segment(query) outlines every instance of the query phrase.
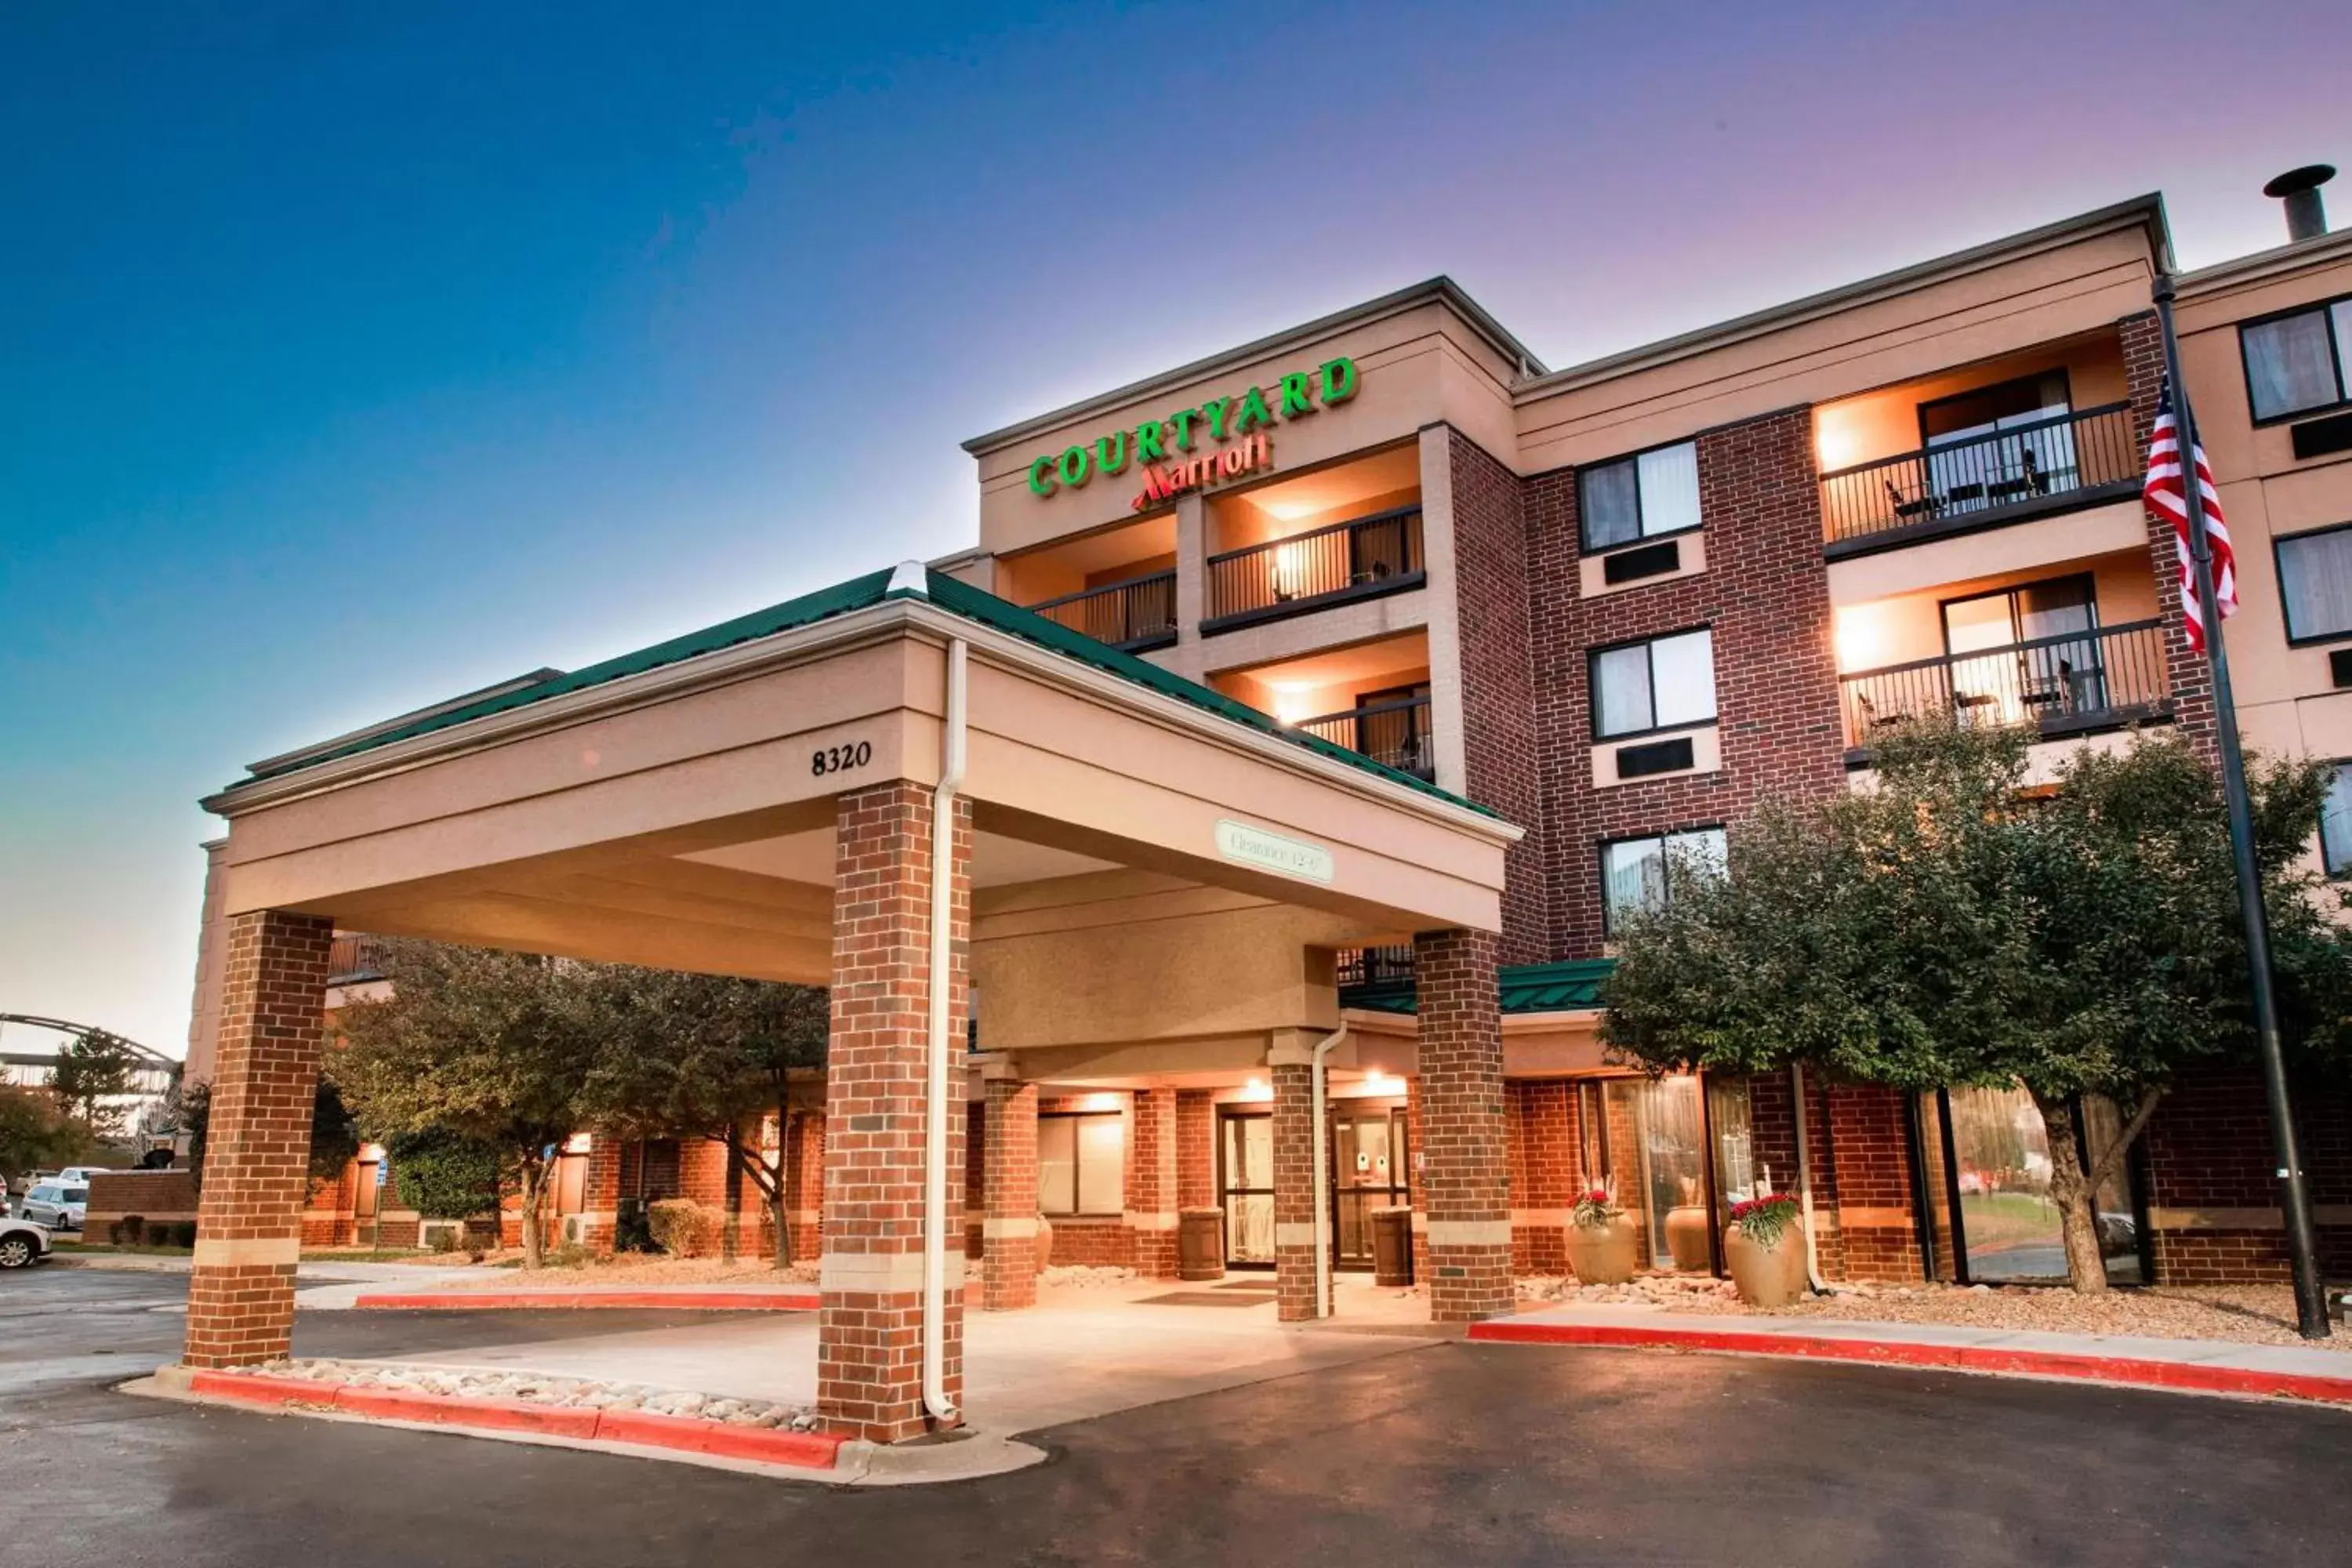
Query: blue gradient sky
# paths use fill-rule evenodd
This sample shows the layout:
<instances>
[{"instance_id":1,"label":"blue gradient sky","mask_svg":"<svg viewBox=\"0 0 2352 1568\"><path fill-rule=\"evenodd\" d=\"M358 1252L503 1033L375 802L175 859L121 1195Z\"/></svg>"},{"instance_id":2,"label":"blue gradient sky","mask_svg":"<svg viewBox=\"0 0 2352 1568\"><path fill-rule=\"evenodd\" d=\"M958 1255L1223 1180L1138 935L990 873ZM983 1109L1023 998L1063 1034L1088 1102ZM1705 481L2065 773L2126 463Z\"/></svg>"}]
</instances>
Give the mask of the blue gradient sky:
<instances>
[{"instance_id":1,"label":"blue gradient sky","mask_svg":"<svg viewBox=\"0 0 2352 1568\"><path fill-rule=\"evenodd\" d=\"M1559 365L2161 186L2188 265L2275 243L2282 221L2258 184L2291 163L2352 160L2352 37L2337 4L1517 5L887 7L404 5L362 18L261 5L0 6L0 1009L88 1018L175 1053L184 1042L206 818L194 803L258 756L545 662L568 668L889 562L968 544L977 511L962 437L1444 270Z\"/></svg>"}]
</instances>

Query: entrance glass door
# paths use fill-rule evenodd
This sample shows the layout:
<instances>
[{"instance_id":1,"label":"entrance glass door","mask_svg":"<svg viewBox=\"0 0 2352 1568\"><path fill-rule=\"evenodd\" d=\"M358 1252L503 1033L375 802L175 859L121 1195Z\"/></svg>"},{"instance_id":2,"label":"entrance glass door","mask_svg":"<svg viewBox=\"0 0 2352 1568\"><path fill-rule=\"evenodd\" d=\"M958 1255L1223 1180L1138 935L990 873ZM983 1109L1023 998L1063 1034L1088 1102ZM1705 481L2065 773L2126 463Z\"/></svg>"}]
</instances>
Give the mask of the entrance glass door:
<instances>
[{"instance_id":1,"label":"entrance glass door","mask_svg":"<svg viewBox=\"0 0 2352 1568\"><path fill-rule=\"evenodd\" d=\"M1704 1274L1712 1268L1712 1231L1707 1203L1706 1156L1698 1079L1686 1074L1658 1079L1619 1079L1608 1080L1604 1089L1611 1160L1619 1201L1643 1231L1649 1267Z\"/></svg>"},{"instance_id":2,"label":"entrance glass door","mask_svg":"<svg viewBox=\"0 0 2352 1568\"><path fill-rule=\"evenodd\" d=\"M1276 1260L1273 1137L1273 1120L1270 1112L1223 1110L1220 1118L1220 1175L1222 1205L1225 1212L1226 1263L1234 1267L1272 1267Z\"/></svg>"},{"instance_id":3,"label":"entrance glass door","mask_svg":"<svg viewBox=\"0 0 2352 1568\"><path fill-rule=\"evenodd\" d=\"M1379 1208L1405 1206L1408 1202L1404 1113L1400 1108L1342 1106L1334 1107L1331 1179L1334 1212L1334 1266L1343 1268L1371 1268L1375 1261L1370 1215Z\"/></svg>"}]
</instances>

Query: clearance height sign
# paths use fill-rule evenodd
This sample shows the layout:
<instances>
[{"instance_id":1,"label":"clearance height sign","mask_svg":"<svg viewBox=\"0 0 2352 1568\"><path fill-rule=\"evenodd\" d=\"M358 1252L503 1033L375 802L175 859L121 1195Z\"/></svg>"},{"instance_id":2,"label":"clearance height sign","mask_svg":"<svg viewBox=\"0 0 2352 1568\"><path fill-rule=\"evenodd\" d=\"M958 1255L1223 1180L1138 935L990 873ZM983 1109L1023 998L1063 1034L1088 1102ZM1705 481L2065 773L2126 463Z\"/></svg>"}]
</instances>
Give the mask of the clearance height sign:
<instances>
[{"instance_id":1,"label":"clearance height sign","mask_svg":"<svg viewBox=\"0 0 2352 1568\"><path fill-rule=\"evenodd\" d=\"M1036 458L1028 468L1028 488L1041 498L1084 487L1097 475L1116 478L1135 463L1145 487L1134 497L1130 507L1139 512L1210 481L1272 467L1272 427L1349 400L1358 391L1358 370L1351 360L1340 356L1312 370L1282 375L1272 395L1255 384L1240 395L1211 399L1162 418Z\"/></svg>"}]
</instances>

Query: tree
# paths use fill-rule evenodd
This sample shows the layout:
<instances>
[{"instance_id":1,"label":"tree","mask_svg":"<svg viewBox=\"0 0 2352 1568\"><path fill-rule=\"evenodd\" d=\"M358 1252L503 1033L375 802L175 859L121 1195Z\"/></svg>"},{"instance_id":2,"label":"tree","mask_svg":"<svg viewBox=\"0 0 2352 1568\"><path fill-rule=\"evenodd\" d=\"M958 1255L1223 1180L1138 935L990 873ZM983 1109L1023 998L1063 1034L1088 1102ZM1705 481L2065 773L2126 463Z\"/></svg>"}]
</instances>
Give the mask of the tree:
<instances>
[{"instance_id":1,"label":"tree","mask_svg":"<svg viewBox=\"0 0 2352 1568\"><path fill-rule=\"evenodd\" d=\"M437 1127L394 1137L386 1148L401 1203L428 1219L466 1220L485 1213L496 1213L500 1201L500 1160L497 1148Z\"/></svg>"},{"instance_id":2,"label":"tree","mask_svg":"<svg viewBox=\"0 0 2352 1568\"><path fill-rule=\"evenodd\" d=\"M20 1086L0 1084L0 1186L37 1170L50 1169L83 1160L97 1145L89 1126L68 1113L53 1094Z\"/></svg>"},{"instance_id":3,"label":"tree","mask_svg":"<svg viewBox=\"0 0 2352 1568\"><path fill-rule=\"evenodd\" d=\"M2216 771L2178 734L2136 735L2117 752L2081 748L2062 766L2054 789L2029 784L2026 734L1927 724L1874 736L1875 785L1811 803L1769 802L1730 833L1727 877L1671 868L1674 897L1623 923L1617 966L1606 987L1603 1038L1622 1057L1658 1070L1679 1066L1760 1073L1799 1061L1835 1074L1907 1088L2023 1085L2044 1123L2071 1284L2080 1291L2105 1289L2095 1201L2179 1070L2200 1061L2248 1058L2252 1043L2247 961ZM2352 971L2302 858L2325 787L2325 768L2306 763L2251 763L2249 782L2284 1013L2293 1033L2313 1050L2340 1049ZM2097 1149L2079 1146L2072 1104L2082 1095L2107 1096L2119 1107L2120 1131Z\"/></svg>"},{"instance_id":4,"label":"tree","mask_svg":"<svg viewBox=\"0 0 2352 1568\"><path fill-rule=\"evenodd\" d=\"M56 1053L47 1088L67 1113L84 1123L100 1140L113 1139L124 1131L124 1099L137 1091L136 1074L146 1059L127 1042L101 1031L76 1037Z\"/></svg>"},{"instance_id":5,"label":"tree","mask_svg":"<svg viewBox=\"0 0 2352 1568\"><path fill-rule=\"evenodd\" d=\"M824 989L707 975L636 971L618 978L628 990L622 1005L629 1019L599 1065L588 1095L593 1119L601 1128L635 1136L694 1136L719 1142L728 1150L730 1167L748 1175L771 1212L776 1268L789 1265L791 1249L785 1184L787 1090L792 1073L824 1066L829 1032L828 996ZM777 1116L778 1144L772 1155L760 1134L762 1121L772 1110Z\"/></svg>"},{"instance_id":6,"label":"tree","mask_svg":"<svg viewBox=\"0 0 2352 1568\"><path fill-rule=\"evenodd\" d=\"M536 1269L542 1261L541 1210L552 1153L584 1122L583 1088L614 1029L605 967L529 955L403 941L390 945L383 966L392 987L388 998L352 1004L341 1016L345 1046L333 1072L363 1128L386 1140L438 1129L498 1150L502 1175L519 1190L524 1268Z\"/></svg>"}]
</instances>

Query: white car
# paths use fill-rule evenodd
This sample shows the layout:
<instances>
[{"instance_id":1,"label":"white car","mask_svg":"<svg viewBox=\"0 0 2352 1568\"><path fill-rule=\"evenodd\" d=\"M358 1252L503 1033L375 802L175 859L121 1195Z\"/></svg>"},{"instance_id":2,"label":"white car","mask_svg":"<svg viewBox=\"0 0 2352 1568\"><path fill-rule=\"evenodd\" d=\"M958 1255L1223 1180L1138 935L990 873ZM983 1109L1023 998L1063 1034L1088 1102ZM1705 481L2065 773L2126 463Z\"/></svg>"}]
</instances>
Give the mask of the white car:
<instances>
[{"instance_id":1,"label":"white car","mask_svg":"<svg viewBox=\"0 0 2352 1568\"><path fill-rule=\"evenodd\" d=\"M0 1219L0 1269L10 1269L26 1267L47 1257L50 1249L48 1233L41 1225L20 1219Z\"/></svg>"},{"instance_id":2,"label":"white car","mask_svg":"<svg viewBox=\"0 0 2352 1568\"><path fill-rule=\"evenodd\" d=\"M23 1205L22 1219L50 1229L80 1232L86 1216L89 1191L86 1182L68 1183L63 1175L40 1180L29 1190Z\"/></svg>"}]
</instances>

